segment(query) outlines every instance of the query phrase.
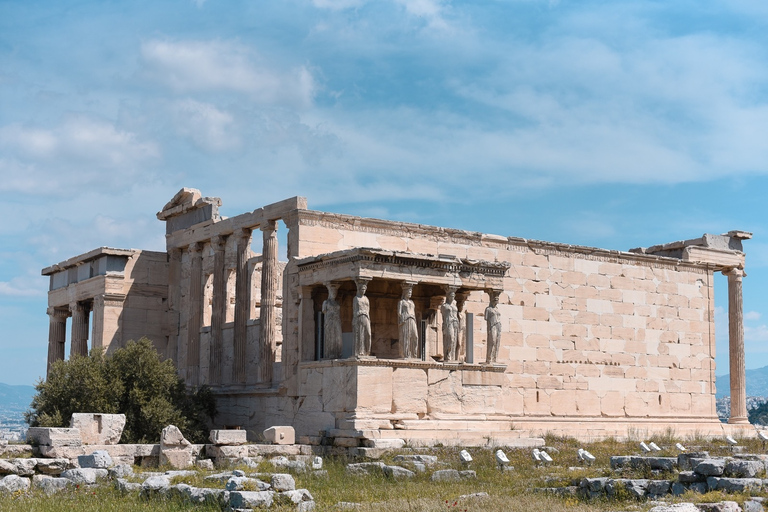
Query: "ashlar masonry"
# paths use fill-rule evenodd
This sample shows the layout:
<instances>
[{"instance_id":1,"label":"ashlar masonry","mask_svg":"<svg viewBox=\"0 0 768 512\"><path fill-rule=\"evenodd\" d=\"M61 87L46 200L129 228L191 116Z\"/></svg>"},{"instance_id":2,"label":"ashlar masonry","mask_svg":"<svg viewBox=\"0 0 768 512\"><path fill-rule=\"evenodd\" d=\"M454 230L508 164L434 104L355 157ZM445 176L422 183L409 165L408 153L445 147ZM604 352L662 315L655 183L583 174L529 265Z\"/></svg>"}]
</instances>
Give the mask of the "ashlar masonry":
<instances>
[{"instance_id":1,"label":"ashlar masonry","mask_svg":"<svg viewBox=\"0 0 768 512\"><path fill-rule=\"evenodd\" d=\"M745 399L742 293L745 259L742 243L752 234L738 231L623 252L308 210L305 198L295 197L229 218L219 216L220 200L185 187L156 216L166 224L166 252L100 248L42 270L49 278L49 363L64 357L69 318L71 354L86 354L90 347L104 347L108 353L131 339L148 336L191 388L208 384L219 397L218 427L247 429L251 438L270 425L292 425L302 442L362 446L403 438L414 444L500 444L547 432L590 438L667 431L716 435L748 429ZM728 278L731 394L731 424L720 424L715 406L714 274L723 272ZM279 261L278 228L287 230L286 261Z\"/></svg>"}]
</instances>

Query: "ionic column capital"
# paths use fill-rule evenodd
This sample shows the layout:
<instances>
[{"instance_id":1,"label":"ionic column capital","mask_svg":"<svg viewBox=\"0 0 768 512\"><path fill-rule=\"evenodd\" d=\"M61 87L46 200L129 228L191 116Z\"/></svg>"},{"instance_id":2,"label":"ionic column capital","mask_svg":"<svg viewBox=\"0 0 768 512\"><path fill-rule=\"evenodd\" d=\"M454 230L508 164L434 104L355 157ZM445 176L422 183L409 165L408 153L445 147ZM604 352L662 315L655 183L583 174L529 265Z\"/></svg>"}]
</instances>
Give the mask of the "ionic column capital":
<instances>
[{"instance_id":1,"label":"ionic column capital","mask_svg":"<svg viewBox=\"0 0 768 512\"><path fill-rule=\"evenodd\" d=\"M252 233L252 229L250 228L238 228L238 229L234 231L233 235L237 237L239 239L248 239L250 238Z\"/></svg>"},{"instance_id":2,"label":"ionic column capital","mask_svg":"<svg viewBox=\"0 0 768 512\"><path fill-rule=\"evenodd\" d=\"M216 235L212 237L210 242L213 250L217 252L225 250L226 237L222 235Z\"/></svg>"},{"instance_id":3,"label":"ionic column capital","mask_svg":"<svg viewBox=\"0 0 768 512\"><path fill-rule=\"evenodd\" d=\"M90 311L90 303L82 301L78 301L69 304L69 310L72 315L77 314L82 314Z\"/></svg>"},{"instance_id":4,"label":"ionic column capital","mask_svg":"<svg viewBox=\"0 0 768 512\"><path fill-rule=\"evenodd\" d=\"M728 269L721 272L730 279L740 280L747 275L743 268L735 267Z\"/></svg>"},{"instance_id":5,"label":"ionic column capital","mask_svg":"<svg viewBox=\"0 0 768 512\"><path fill-rule=\"evenodd\" d=\"M70 315L69 309L65 309L54 307L47 307L47 314L51 317L60 321L65 321Z\"/></svg>"},{"instance_id":6,"label":"ionic column capital","mask_svg":"<svg viewBox=\"0 0 768 512\"><path fill-rule=\"evenodd\" d=\"M264 221L260 224L259 229L263 232L276 231L277 229L277 221L275 220L266 220L268 221Z\"/></svg>"},{"instance_id":7,"label":"ionic column capital","mask_svg":"<svg viewBox=\"0 0 768 512\"><path fill-rule=\"evenodd\" d=\"M201 250L201 243L199 242L192 242L187 248L187 252L191 254L199 253Z\"/></svg>"}]
</instances>

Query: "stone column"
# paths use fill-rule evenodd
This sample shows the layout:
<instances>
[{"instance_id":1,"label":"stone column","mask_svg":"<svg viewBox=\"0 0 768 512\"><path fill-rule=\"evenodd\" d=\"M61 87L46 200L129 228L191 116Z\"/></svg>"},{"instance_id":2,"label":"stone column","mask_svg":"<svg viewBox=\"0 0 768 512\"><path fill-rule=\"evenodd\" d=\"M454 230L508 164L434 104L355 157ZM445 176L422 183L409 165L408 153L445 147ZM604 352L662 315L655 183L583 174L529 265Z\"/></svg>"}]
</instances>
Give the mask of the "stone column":
<instances>
[{"instance_id":1,"label":"stone column","mask_svg":"<svg viewBox=\"0 0 768 512\"><path fill-rule=\"evenodd\" d=\"M467 292L456 293L456 303L458 314L459 323L458 342L458 347L457 351L458 355L458 360L462 362L466 360L467 334L467 327L465 306L468 296Z\"/></svg>"},{"instance_id":2,"label":"stone column","mask_svg":"<svg viewBox=\"0 0 768 512\"><path fill-rule=\"evenodd\" d=\"M223 345L223 325L226 314L226 294L227 282L225 270L225 238L221 236L216 236L211 239L211 244L214 251L213 288L211 323L211 342L209 354L209 380L211 384L221 384L221 373Z\"/></svg>"},{"instance_id":3,"label":"stone column","mask_svg":"<svg viewBox=\"0 0 768 512\"><path fill-rule=\"evenodd\" d=\"M49 316L49 342L48 351L47 374L50 370L52 364L57 361L65 358L66 321L70 313L66 310L49 307L47 313Z\"/></svg>"},{"instance_id":4,"label":"stone column","mask_svg":"<svg viewBox=\"0 0 768 512\"><path fill-rule=\"evenodd\" d=\"M261 296L260 314L259 363L258 382L271 384L275 357L276 325L276 309L278 262L277 226L275 221L270 221L262 224L261 229L263 236Z\"/></svg>"},{"instance_id":5,"label":"stone column","mask_svg":"<svg viewBox=\"0 0 768 512\"><path fill-rule=\"evenodd\" d=\"M78 355L81 356L88 356L88 347L89 319L90 305L85 302L75 302L70 305L70 311L72 315L71 348L70 356Z\"/></svg>"},{"instance_id":6,"label":"stone column","mask_svg":"<svg viewBox=\"0 0 768 512\"><path fill-rule=\"evenodd\" d=\"M234 346L233 383L246 383L246 378L247 322L250 316L250 274L248 270L248 256L251 239L251 229L242 229L236 234L237 240L236 279L234 325Z\"/></svg>"},{"instance_id":7,"label":"stone column","mask_svg":"<svg viewBox=\"0 0 768 512\"><path fill-rule=\"evenodd\" d=\"M745 362L742 293L742 278L746 275L742 269L734 268L724 273L728 278L729 316L729 352L730 374L730 403L731 411L729 423L748 424L748 417L746 403Z\"/></svg>"},{"instance_id":8,"label":"stone column","mask_svg":"<svg viewBox=\"0 0 768 512\"><path fill-rule=\"evenodd\" d=\"M187 351L188 385L197 386L199 382L200 334L202 311L202 256L200 243L191 243L188 248L190 258L189 317L187 328L188 342Z\"/></svg>"},{"instance_id":9,"label":"stone column","mask_svg":"<svg viewBox=\"0 0 768 512\"><path fill-rule=\"evenodd\" d=\"M172 360L178 367L179 363L178 352L178 342L180 310L180 292L181 270L182 251L177 248L169 249L169 272L168 295L168 308L166 316L166 327L168 335L168 344L166 348L166 357Z\"/></svg>"}]
</instances>

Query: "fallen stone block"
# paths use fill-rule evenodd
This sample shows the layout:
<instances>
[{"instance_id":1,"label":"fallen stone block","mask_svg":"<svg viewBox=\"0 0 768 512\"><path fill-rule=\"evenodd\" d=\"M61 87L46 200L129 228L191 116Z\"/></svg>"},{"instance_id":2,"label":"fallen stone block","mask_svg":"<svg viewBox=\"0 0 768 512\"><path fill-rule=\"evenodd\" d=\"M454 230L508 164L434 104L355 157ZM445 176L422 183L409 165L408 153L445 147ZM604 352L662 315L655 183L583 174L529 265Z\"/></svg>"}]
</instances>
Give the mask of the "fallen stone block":
<instances>
[{"instance_id":1,"label":"fallen stone block","mask_svg":"<svg viewBox=\"0 0 768 512\"><path fill-rule=\"evenodd\" d=\"M61 458L51 459L40 458L36 459L36 471L48 475L55 475L57 476L67 469L73 468L74 464L68 459Z\"/></svg>"},{"instance_id":2,"label":"fallen stone block","mask_svg":"<svg viewBox=\"0 0 768 512\"><path fill-rule=\"evenodd\" d=\"M186 440L180 430L176 426L170 425L162 430L161 435L159 464L164 465L169 465L173 468L178 469L185 469L194 465L195 459L195 449L190 442Z\"/></svg>"},{"instance_id":3,"label":"fallen stone block","mask_svg":"<svg viewBox=\"0 0 768 512\"><path fill-rule=\"evenodd\" d=\"M270 508L274 501L274 491L234 491L230 492L229 501L229 506L234 509Z\"/></svg>"},{"instance_id":4,"label":"fallen stone block","mask_svg":"<svg viewBox=\"0 0 768 512\"><path fill-rule=\"evenodd\" d=\"M717 477L723 475L726 463L725 459L705 459L701 460L693 459L691 461L692 468L694 472L704 476L713 476Z\"/></svg>"},{"instance_id":5,"label":"fallen stone block","mask_svg":"<svg viewBox=\"0 0 768 512\"><path fill-rule=\"evenodd\" d=\"M729 460L725 465L723 474L728 477L741 478L753 478L764 472L765 468L764 462L752 460Z\"/></svg>"},{"instance_id":6,"label":"fallen stone block","mask_svg":"<svg viewBox=\"0 0 768 512\"><path fill-rule=\"evenodd\" d=\"M195 462L195 466L199 469L203 470L212 471L214 470L214 465L212 460L208 459L202 459L200 460L196 460Z\"/></svg>"},{"instance_id":7,"label":"fallen stone block","mask_svg":"<svg viewBox=\"0 0 768 512\"><path fill-rule=\"evenodd\" d=\"M710 457L709 452L703 451L693 452L680 453L677 458L677 463L679 470L683 471L687 471L692 470L692 466L691 461L694 459L709 459Z\"/></svg>"},{"instance_id":8,"label":"fallen stone block","mask_svg":"<svg viewBox=\"0 0 768 512\"><path fill-rule=\"evenodd\" d=\"M454 469L447 469L443 470L439 470L432 473L431 478L430 476L431 481L437 481L450 482L459 481L461 478L458 471Z\"/></svg>"},{"instance_id":9,"label":"fallen stone block","mask_svg":"<svg viewBox=\"0 0 768 512\"><path fill-rule=\"evenodd\" d=\"M132 466L127 464L120 464L109 468L108 473L110 478L124 478L128 476L133 476L134 472Z\"/></svg>"},{"instance_id":10,"label":"fallen stone block","mask_svg":"<svg viewBox=\"0 0 768 512\"><path fill-rule=\"evenodd\" d=\"M295 490L295 481L292 475L283 473L278 473L271 476L271 483L272 489L278 492L289 491Z\"/></svg>"},{"instance_id":11,"label":"fallen stone block","mask_svg":"<svg viewBox=\"0 0 768 512\"><path fill-rule=\"evenodd\" d=\"M31 444L41 446L64 447L77 447L82 446L82 441L80 431L75 428L32 427L27 430L27 442Z\"/></svg>"},{"instance_id":12,"label":"fallen stone block","mask_svg":"<svg viewBox=\"0 0 768 512\"><path fill-rule=\"evenodd\" d=\"M230 491L250 491L257 490L262 491L269 490L271 485L258 479L242 476L232 476L227 481L225 485L225 490Z\"/></svg>"},{"instance_id":13,"label":"fallen stone block","mask_svg":"<svg viewBox=\"0 0 768 512\"><path fill-rule=\"evenodd\" d=\"M141 484L137 483L130 482L123 478L117 478L115 481L115 485L117 489L120 493L125 494L137 492L140 492L141 488Z\"/></svg>"},{"instance_id":14,"label":"fallen stone block","mask_svg":"<svg viewBox=\"0 0 768 512\"><path fill-rule=\"evenodd\" d=\"M706 481L706 477L692 471L681 471L678 475L678 481L685 484L690 483L697 482Z\"/></svg>"},{"instance_id":15,"label":"fallen stone block","mask_svg":"<svg viewBox=\"0 0 768 512\"><path fill-rule=\"evenodd\" d=\"M216 504L225 509L229 501L229 491L220 489L202 488L198 488L183 484L179 484L174 487L180 498L189 503L196 504Z\"/></svg>"},{"instance_id":16,"label":"fallen stone block","mask_svg":"<svg viewBox=\"0 0 768 512\"><path fill-rule=\"evenodd\" d=\"M724 501L716 503L702 503L696 504L701 512L742 512L741 509L736 502L732 501Z\"/></svg>"},{"instance_id":17,"label":"fallen stone block","mask_svg":"<svg viewBox=\"0 0 768 512\"><path fill-rule=\"evenodd\" d=\"M752 500L745 500L743 507L743 512L765 512L765 510L762 503L758 501Z\"/></svg>"},{"instance_id":18,"label":"fallen stone block","mask_svg":"<svg viewBox=\"0 0 768 512\"><path fill-rule=\"evenodd\" d=\"M264 430L263 435L267 443L285 445L290 445L295 444L295 429L291 426L274 426Z\"/></svg>"},{"instance_id":19,"label":"fallen stone block","mask_svg":"<svg viewBox=\"0 0 768 512\"><path fill-rule=\"evenodd\" d=\"M678 459L673 457L652 457L630 456L614 456L610 458L611 469L618 469L628 467L635 469L649 468L653 470L672 471L678 463Z\"/></svg>"},{"instance_id":20,"label":"fallen stone block","mask_svg":"<svg viewBox=\"0 0 768 512\"><path fill-rule=\"evenodd\" d=\"M707 488L711 491L721 490L727 492L739 492L760 490L762 486L762 480L757 478L739 478L717 477L707 477Z\"/></svg>"},{"instance_id":21,"label":"fallen stone block","mask_svg":"<svg viewBox=\"0 0 768 512\"><path fill-rule=\"evenodd\" d=\"M0 495L6 493L11 494L20 491L26 491L31 487L30 479L16 475L8 475L1 479L0 480Z\"/></svg>"},{"instance_id":22,"label":"fallen stone block","mask_svg":"<svg viewBox=\"0 0 768 512\"><path fill-rule=\"evenodd\" d=\"M652 499L658 498L664 496L670 492L671 484L669 481L663 480L653 480L649 482L647 489L647 496Z\"/></svg>"},{"instance_id":23,"label":"fallen stone block","mask_svg":"<svg viewBox=\"0 0 768 512\"><path fill-rule=\"evenodd\" d=\"M28 459L20 458L12 459L11 458L11 462L15 469L14 474L21 476L31 476L35 474L35 469L37 465L37 459L32 458Z\"/></svg>"},{"instance_id":24,"label":"fallen stone block","mask_svg":"<svg viewBox=\"0 0 768 512\"><path fill-rule=\"evenodd\" d=\"M79 429L82 443L86 445L118 445L126 422L125 414L81 413L73 413L69 427Z\"/></svg>"},{"instance_id":25,"label":"fallen stone block","mask_svg":"<svg viewBox=\"0 0 768 512\"><path fill-rule=\"evenodd\" d=\"M106 469L90 468L75 468L73 469L68 469L61 474L61 477L71 480L76 484L84 484L88 485L95 484L98 479L103 479L108 477L108 472Z\"/></svg>"},{"instance_id":26,"label":"fallen stone block","mask_svg":"<svg viewBox=\"0 0 768 512\"><path fill-rule=\"evenodd\" d=\"M0 459L0 475L16 474L16 467L10 460Z\"/></svg>"},{"instance_id":27,"label":"fallen stone block","mask_svg":"<svg viewBox=\"0 0 768 512\"><path fill-rule=\"evenodd\" d=\"M270 459L270 463L277 469L287 470L297 472L304 472L308 470L307 464L302 460L290 460L285 457L277 457Z\"/></svg>"},{"instance_id":28,"label":"fallen stone block","mask_svg":"<svg viewBox=\"0 0 768 512\"><path fill-rule=\"evenodd\" d=\"M395 479L408 478L412 478L416 475L414 472L402 467L398 466L393 466L385 465L383 468L383 472L387 477Z\"/></svg>"},{"instance_id":29,"label":"fallen stone block","mask_svg":"<svg viewBox=\"0 0 768 512\"><path fill-rule=\"evenodd\" d=\"M145 497L149 497L157 495L163 496L167 494L171 486L170 479L167 475L154 475L147 478L141 485L141 495Z\"/></svg>"},{"instance_id":30,"label":"fallen stone block","mask_svg":"<svg viewBox=\"0 0 768 512\"><path fill-rule=\"evenodd\" d=\"M107 451L101 450L97 450L90 454L78 456L78 463L81 468L94 468L109 469L113 464L113 460Z\"/></svg>"},{"instance_id":31,"label":"fallen stone block","mask_svg":"<svg viewBox=\"0 0 768 512\"><path fill-rule=\"evenodd\" d=\"M637 499L642 499L646 497L648 487L651 481L647 479L631 479L626 481L625 487L630 494Z\"/></svg>"},{"instance_id":32,"label":"fallen stone block","mask_svg":"<svg viewBox=\"0 0 768 512\"><path fill-rule=\"evenodd\" d=\"M281 503L288 504L293 504L297 505L302 502L310 502L314 501L313 497L309 491L305 489L297 489L295 490L288 490L281 492L275 496L277 501Z\"/></svg>"},{"instance_id":33,"label":"fallen stone block","mask_svg":"<svg viewBox=\"0 0 768 512\"><path fill-rule=\"evenodd\" d=\"M477 475L476 471L472 470L460 470L459 472L459 476L463 479L476 479Z\"/></svg>"},{"instance_id":34,"label":"fallen stone block","mask_svg":"<svg viewBox=\"0 0 768 512\"><path fill-rule=\"evenodd\" d=\"M227 429L222 429L220 430L211 430L210 433L209 438L212 444L219 446L224 445L242 445L247 443L247 430Z\"/></svg>"},{"instance_id":35,"label":"fallen stone block","mask_svg":"<svg viewBox=\"0 0 768 512\"><path fill-rule=\"evenodd\" d=\"M64 478L45 475L35 475L32 479L32 486L41 490L47 495L52 495L71 486L75 485L71 480Z\"/></svg>"},{"instance_id":36,"label":"fallen stone block","mask_svg":"<svg viewBox=\"0 0 768 512\"><path fill-rule=\"evenodd\" d=\"M395 456L393 460L396 462L419 462L424 464L428 466L433 466L437 464L438 460L437 456L417 454L407 454L405 455L399 455Z\"/></svg>"},{"instance_id":37,"label":"fallen stone block","mask_svg":"<svg viewBox=\"0 0 768 512\"><path fill-rule=\"evenodd\" d=\"M345 471L350 474L356 475L371 474L383 474L384 470L385 464L381 462L364 462L362 463L354 463L348 464Z\"/></svg>"}]
</instances>

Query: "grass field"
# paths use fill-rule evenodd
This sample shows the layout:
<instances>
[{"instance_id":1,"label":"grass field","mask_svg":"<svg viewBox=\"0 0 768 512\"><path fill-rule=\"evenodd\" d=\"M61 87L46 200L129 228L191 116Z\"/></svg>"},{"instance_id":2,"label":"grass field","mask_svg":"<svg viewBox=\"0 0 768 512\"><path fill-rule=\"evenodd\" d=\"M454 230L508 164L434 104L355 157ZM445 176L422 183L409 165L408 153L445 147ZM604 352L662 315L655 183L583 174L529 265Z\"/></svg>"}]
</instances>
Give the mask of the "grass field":
<instances>
[{"instance_id":1,"label":"grass field","mask_svg":"<svg viewBox=\"0 0 768 512\"><path fill-rule=\"evenodd\" d=\"M613 511L648 510L650 504L633 500L629 497L619 500L602 499L587 501L572 497L562 498L534 492L534 488L564 486L585 477L611 476L627 478L675 478L675 474L653 475L646 469L617 473L610 470L609 456L639 454L638 441L624 442L609 440L583 445L572 439L547 436L547 444L560 452L552 454L555 460L551 468L535 465L530 450L505 450L515 470L500 472L494 459L493 450L479 449L470 450L474 458L468 469L477 471L477 479L457 482L432 482L429 477L431 472L417 474L415 478L406 480L392 480L382 476L350 476L345 471L347 459L326 458L324 468L328 472L327 477L319 478L307 473L295 474L297 488L307 488L315 497L318 512L342 510L335 505L341 502L360 503L359 511L400 511L553 512L562 510L606 512ZM218 506L192 506L178 501L157 499L145 500L136 495L120 495L109 482L92 488L78 488L48 497L37 490L12 496L0 496L0 511L34 510L43 512L66 511L148 511L219 510ZM732 455L731 449L724 440L676 439L672 435L661 438L648 439L667 449L657 455L677 456L674 443L678 441L692 449L708 450L712 456ZM438 456L440 463L435 469L464 469L458 459L458 449L434 448L424 453ZM673 501L714 501L731 500L743 503L747 495L726 495L718 492L699 495L689 493ZM584 446L598 458L591 467L581 467L576 455L577 449ZM756 440L740 440L746 453L766 453L763 444ZM174 483L182 482L197 486L213 486L203 481L204 472L194 476L174 479ZM389 464L397 453L414 453L407 449L387 455L382 461ZM458 498L462 495L485 492L487 497ZM258 471L273 471L272 465L264 461ZM293 510L292 507L272 507L274 511ZM138 467L136 481L141 481ZM243 468L247 473L254 471Z\"/></svg>"}]
</instances>

